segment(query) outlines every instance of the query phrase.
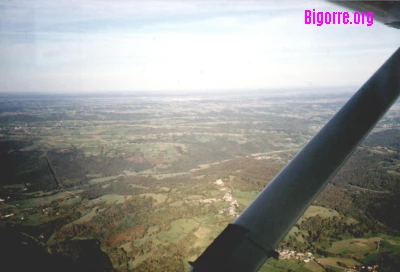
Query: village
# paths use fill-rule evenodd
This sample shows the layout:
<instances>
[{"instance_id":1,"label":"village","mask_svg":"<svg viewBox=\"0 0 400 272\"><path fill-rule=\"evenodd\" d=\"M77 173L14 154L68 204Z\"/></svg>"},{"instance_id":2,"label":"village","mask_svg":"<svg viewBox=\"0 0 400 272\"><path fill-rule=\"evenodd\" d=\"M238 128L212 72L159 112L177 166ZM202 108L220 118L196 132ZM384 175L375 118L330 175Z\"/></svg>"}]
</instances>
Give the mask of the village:
<instances>
[{"instance_id":1,"label":"village","mask_svg":"<svg viewBox=\"0 0 400 272\"><path fill-rule=\"evenodd\" d=\"M292 250L285 249L283 250L278 250L279 255L279 259L284 260L292 259L296 259L304 262L307 263L310 261L315 260L315 258L312 253L309 252L303 253Z\"/></svg>"},{"instance_id":2,"label":"village","mask_svg":"<svg viewBox=\"0 0 400 272\"><path fill-rule=\"evenodd\" d=\"M330 266L330 265L323 264L310 252L301 253L294 250L293 250L284 249L276 251L279 253L279 259L282 260L287 260L294 259L307 263L311 261L315 262L323 267ZM351 268L346 268L337 266L333 266L331 267L338 268L343 268L343 271L348 272L376 272L380 271L378 264L371 266L356 265Z\"/></svg>"},{"instance_id":3,"label":"village","mask_svg":"<svg viewBox=\"0 0 400 272\"><path fill-rule=\"evenodd\" d=\"M208 204L219 202L225 202L229 203L229 207L224 209L220 209L217 213L221 215L227 213L229 216L238 217L238 213L237 209L239 205L238 201L234 199L233 198L231 190L230 190L223 186L225 186L224 182L220 179L219 179L214 182L214 184L220 187L223 187L219 190L226 192L221 200L221 198L211 198L196 200L201 203ZM189 202L187 199L185 202Z\"/></svg>"},{"instance_id":4,"label":"village","mask_svg":"<svg viewBox=\"0 0 400 272\"><path fill-rule=\"evenodd\" d=\"M233 199L232 195L230 190L224 187L224 183L220 178L213 183L219 186L224 188L219 189L222 191L226 191L226 192L223 198L224 201L230 203L230 205L226 210L227 213L231 216L238 217L238 214L237 209L239 206L239 205L238 201ZM224 214L224 210L220 209L222 210L219 210L219 214Z\"/></svg>"}]
</instances>

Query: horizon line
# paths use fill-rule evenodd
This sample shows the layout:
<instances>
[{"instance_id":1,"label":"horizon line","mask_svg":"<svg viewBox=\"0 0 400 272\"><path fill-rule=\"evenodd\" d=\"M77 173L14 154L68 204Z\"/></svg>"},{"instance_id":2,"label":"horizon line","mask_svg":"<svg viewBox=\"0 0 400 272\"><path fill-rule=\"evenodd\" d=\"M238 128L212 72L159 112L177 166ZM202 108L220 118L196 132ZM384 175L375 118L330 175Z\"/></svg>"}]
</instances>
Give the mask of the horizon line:
<instances>
[{"instance_id":1,"label":"horizon line","mask_svg":"<svg viewBox=\"0 0 400 272\"><path fill-rule=\"evenodd\" d=\"M86 91L58 91L54 92L50 91L0 91L0 95L72 95L80 95L84 96L97 95L131 95L144 94L153 95L157 94L162 95L185 95L214 94L236 94L240 93L244 94L249 93L271 93L279 91L280 92L292 92L323 91L333 91L333 90L350 92L353 91L357 91L361 86L333 86L329 87L325 86L316 86L314 87L293 87L271 88L243 89L233 89L205 90L191 90L185 91L179 90L120 90L116 91L108 90Z\"/></svg>"}]
</instances>

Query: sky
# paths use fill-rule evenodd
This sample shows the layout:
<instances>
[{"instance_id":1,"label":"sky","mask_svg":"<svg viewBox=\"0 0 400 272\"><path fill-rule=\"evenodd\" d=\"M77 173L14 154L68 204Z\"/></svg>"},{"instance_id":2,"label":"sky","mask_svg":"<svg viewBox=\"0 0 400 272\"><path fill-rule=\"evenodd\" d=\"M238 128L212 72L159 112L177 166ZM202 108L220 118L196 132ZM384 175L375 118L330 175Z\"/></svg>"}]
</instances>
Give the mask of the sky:
<instances>
[{"instance_id":1,"label":"sky","mask_svg":"<svg viewBox=\"0 0 400 272\"><path fill-rule=\"evenodd\" d=\"M87 0L83 1L41 0L34 1L0 0L0 92L45 92L60 93L119 92L142 91L175 92L234 90L263 90L285 88L291 89L312 87L361 86L399 46L400 31L375 22L372 26L360 25L308 25L304 23L304 11L309 8L318 11L347 11L343 8L321 1L278 1L274 0L256 1L199 1L189 0L183 1Z\"/></svg>"}]
</instances>

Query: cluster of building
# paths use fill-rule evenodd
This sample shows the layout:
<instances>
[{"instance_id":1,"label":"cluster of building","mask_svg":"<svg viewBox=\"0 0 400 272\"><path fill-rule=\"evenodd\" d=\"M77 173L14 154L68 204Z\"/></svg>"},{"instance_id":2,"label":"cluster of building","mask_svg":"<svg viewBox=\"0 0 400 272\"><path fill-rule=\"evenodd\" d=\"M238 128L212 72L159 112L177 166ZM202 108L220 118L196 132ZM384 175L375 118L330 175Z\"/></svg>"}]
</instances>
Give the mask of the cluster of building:
<instances>
[{"instance_id":1,"label":"cluster of building","mask_svg":"<svg viewBox=\"0 0 400 272\"><path fill-rule=\"evenodd\" d=\"M1 216L1 219L5 219L13 216L15 215L12 213L10 214L9 214Z\"/></svg>"},{"instance_id":2,"label":"cluster of building","mask_svg":"<svg viewBox=\"0 0 400 272\"><path fill-rule=\"evenodd\" d=\"M225 211L226 213L227 211L228 215L236 217L238 216L237 208L239 207L239 204L237 200L234 200L230 190L229 190L223 186L225 185L224 182L220 179L219 179L214 182L214 184L223 188L219 189L222 191L226 191L226 192L222 200L229 203L231 205L225 210L219 210L219 214L224 214Z\"/></svg>"},{"instance_id":3,"label":"cluster of building","mask_svg":"<svg viewBox=\"0 0 400 272\"><path fill-rule=\"evenodd\" d=\"M0 203L5 203L6 201L10 201L11 199L11 197L9 196L5 199L0 198Z\"/></svg>"},{"instance_id":4,"label":"cluster of building","mask_svg":"<svg viewBox=\"0 0 400 272\"><path fill-rule=\"evenodd\" d=\"M217 180L213 183L215 184L222 187L224 186L224 182L220 179Z\"/></svg>"},{"instance_id":5,"label":"cluster of building","mask_svg":"<svg viewBox=\"0 0 400 272\"><path fill-rule=\"evenodd\" d=\"M376 263L376 265L370 266L363 266L357 265L359 266L354 266L353 269L352 269L346 270L350 272L356 271L369 272L377 272L379 271L379 267Z\"/></svg>"},{"instance_id":6,"label":"cluster of building","mask_svg":"<svg viewBox=\"0 0 400 272\"><path fill-rule=\"evenodd\" d=\"M15 209L13 213L0 215L0 220L11 220L11 222L13 226L19 222L28 220L27 214L35 214L40 213L44 215L51 216L57 216L61 213L54 210L50 207L44 207L40 205L36 207L29 207L17 210L16 211ZM20 204L15 204L17 205L11 205L14 207L18 208Z\"/></svg>"},{"instance_id":7,"label":"cluster of building","mask_svg":"<svg viewBox=\"0 0 400 272\"><path fill-rule=\"evenodd\" d=\"M42 214L45 215L50 216L48 217L53 216L57 216L61 213L55 211L55 210L49 207L42 209Z\"/></svg>"},{"instance_id":8,"label":"cluster of building","mask_svg":"<svg viewBox=\"0 0 400 272\"><path fill-rule=\"evenodd\" d=\"M31 131L32 130L36 129L36 127L31 127L23 126L25 127L20 126L18 127L14 127L13 130L16 131L21 131L25 134L32 134ZM38 133L33 133L36 134Z\"/></svg>"},{"instance_id":9,"label":"cluster of building","mask_svg":"<svg viewBox=\"0 0 400 272\"><path fill-rule=\"evenodd\" d=\"M273 158L270 156L260 156L258 157L254 158L257 160L267 160Z\"/></svg>"},{"instance_id":10,"label":"cluster of building","mask_svg":"<svg viewBox=\"0 0 400 272\"><path fill-rule=\"evenodd\" d=\"M207 199L202 199L198 201L201 203L209 204L213 203L218 202L221 200L219 199L214 198L211 198Z\"/></svg>"},{"instance_id":11,"label":"cluster of building","mask_svg":"<svg viewBox=\"0 0 400 272\"><path fill-rule=\"evenodd\" d=\"M311 261L316 261L317 263L321 263L317 260L316 260L312 253L310 252L303 253L292 250L285 249L283 250L278 250L279 255L279 259L284 260L292 259L296 259L304 262L307 263ZM379 267L378 265L368 266L356 265L358 266L355 266L350 269L345 269L346 272L354 272L358 271L363 272L377 272L379 271Z\"/></svg>"},{"instance_id":12,"label":"cluster of building","mask_svg":"<svg viewBox=\"0 0 400 272\"><path fill-rule=\"evenodd\" d=\"M286 259L295 259L306 262L306 263L310 261L315 259L315 258L311 252L302 253L297 251L284 249L285 250L278 251L279 255L279 259L285 260Z\"/></svg>"},{"instance_id":13,"label":"cluster of building","mask_svg":"<svg viewBox=\"0 0 400 272\"><path fill-rule=\"evenodd\" d=\"M239 207L239 204L237 200L234 200L230 192L228 192L224 195L223 200L230 203L230 205L227 209L227 213L231 216L238 216L237 208Z\"/></svg>"}]
</instances>

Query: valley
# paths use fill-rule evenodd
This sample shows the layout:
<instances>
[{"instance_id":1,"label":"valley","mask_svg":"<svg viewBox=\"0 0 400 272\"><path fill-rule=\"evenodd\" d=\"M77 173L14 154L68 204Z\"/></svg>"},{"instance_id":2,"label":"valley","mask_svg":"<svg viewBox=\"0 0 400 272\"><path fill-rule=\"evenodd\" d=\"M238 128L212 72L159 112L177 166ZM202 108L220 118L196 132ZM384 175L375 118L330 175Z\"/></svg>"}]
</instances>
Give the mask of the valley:
<instances>
[{"instance_id":1,"label":"valley","mask_svg":"<svg viewBox=\"0 0 400 272\"><path fill-rule=\"evenodd\" d=\"M269 182L318 131L349 98L351 93L335 92L285 93L277 94L256 92L252 93L173 95L123 95L119 96L95 95L0 95L0 168L2 175L0 183L0 232L6 246L0 253L15 269L46 263L50 268L63 264L65 268L102 271L189 271L189 261L194 261L226 226L233 221ZM279 260L269 259L260 271L394 271L400 267L400 184L400 144L400 104L396 103L313 203L277 248ZM21 257L32 262L17 262Z\"/></svg>"}]
</instances>

